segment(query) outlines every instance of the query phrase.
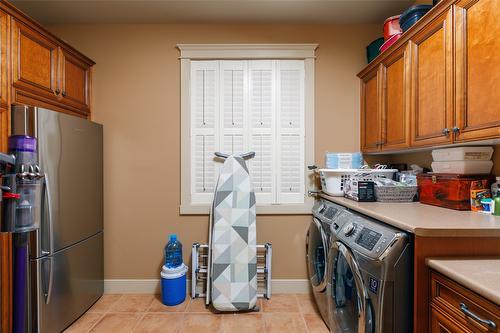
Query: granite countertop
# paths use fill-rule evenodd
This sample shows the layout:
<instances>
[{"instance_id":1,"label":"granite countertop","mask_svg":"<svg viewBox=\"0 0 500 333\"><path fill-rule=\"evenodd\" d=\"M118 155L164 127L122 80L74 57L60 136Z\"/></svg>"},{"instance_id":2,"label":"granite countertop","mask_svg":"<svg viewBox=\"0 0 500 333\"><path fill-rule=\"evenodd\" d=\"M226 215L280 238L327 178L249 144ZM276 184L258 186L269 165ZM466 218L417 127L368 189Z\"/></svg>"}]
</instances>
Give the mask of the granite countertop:
<instances>
[{"instance_id":1,"label":"granite countertop","mask_svg":"<svg viewBox=\"0 0 500 333\"><path fill-rule=\"evenodd\" d=\"M453 280L476 293L500 306L500 257L496 258L429 258L425 260L429 267Z\"/></svg>"},{"instance_id":2,"label":"granite countertop","mask_svg":"<svg viewBox=\"0 0 500 333\"><path fill-rule=\"evenodd\" d=\"M358 202L342 197L332 197L321 193L321 197L386 223L402 230L424 237L500 237L500 216L498 217L482 213L467 211L459 211L423 204L417 202L411 203L391 203L369 202Z\"/></svg>"}]
</instances>

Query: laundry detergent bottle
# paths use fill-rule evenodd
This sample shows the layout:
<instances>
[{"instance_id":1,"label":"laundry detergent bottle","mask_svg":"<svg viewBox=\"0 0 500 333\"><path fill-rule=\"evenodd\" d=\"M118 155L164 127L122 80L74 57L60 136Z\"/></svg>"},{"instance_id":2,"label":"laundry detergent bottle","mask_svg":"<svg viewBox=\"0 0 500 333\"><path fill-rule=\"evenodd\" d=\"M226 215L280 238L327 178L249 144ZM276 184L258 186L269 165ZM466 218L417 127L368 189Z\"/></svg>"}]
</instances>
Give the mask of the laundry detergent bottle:
<instances>
[{"instance_id":1,"label":"laundry detergent bottle","mask_svg":"<svg viewBox=\"0 0 500 333\"><path fill-rule=\"evenodd\" d=\"M174 306L184 302L186 295L186 280L187 266L183 264L182 250L182 246L181 242L177 240L177 236L173 233L164 249L165 259L165 263L162 268L161 277L162 303L168 306Z\"/></svg>"}]
</instances>

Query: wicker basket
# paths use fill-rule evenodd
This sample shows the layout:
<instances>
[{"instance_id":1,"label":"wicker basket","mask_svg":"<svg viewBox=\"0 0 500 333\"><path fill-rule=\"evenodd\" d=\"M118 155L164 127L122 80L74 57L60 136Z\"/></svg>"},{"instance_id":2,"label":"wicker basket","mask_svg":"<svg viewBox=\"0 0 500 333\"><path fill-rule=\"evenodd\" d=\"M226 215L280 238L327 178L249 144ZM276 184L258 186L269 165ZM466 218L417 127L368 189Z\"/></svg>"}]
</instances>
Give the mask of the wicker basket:
<instances>
[{"instance_id":1,"label":"wicker basket","mask_svg":"<svg viewBox=\"0 0 500 333\"><path fill-rule=\"evenodd\" d=\"M416 195L418 191L418 186L375 186L375 194L377 202L413 202Z\"/></svg>"}]
</instances>

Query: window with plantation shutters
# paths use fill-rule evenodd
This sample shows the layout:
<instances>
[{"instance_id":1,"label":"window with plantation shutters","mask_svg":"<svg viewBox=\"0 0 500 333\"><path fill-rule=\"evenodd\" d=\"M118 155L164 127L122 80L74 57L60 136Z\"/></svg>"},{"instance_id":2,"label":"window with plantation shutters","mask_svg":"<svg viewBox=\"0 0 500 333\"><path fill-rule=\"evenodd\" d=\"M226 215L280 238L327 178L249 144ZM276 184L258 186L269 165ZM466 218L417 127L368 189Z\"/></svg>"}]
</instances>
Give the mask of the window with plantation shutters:
<instances>
[{"instance_id":1,"label":"window with plantation shutters","mask_svg":"<svg viewBox=\"0 0 500 333\"><path fill-rule=\"evenodd\" d=\"M304 69L304 60L204 60L191 62L190 86L191 90L191 201L196 204L211 204L221 162L214 157L214 152L219 151L230 154L237 154L249 151L255 151L255 157L247 162L256 196L258 205L300 204L304 203L305 194L304 121Z\"/></svg>"},{"instance_id":2,"label":"window with plantation shutters","mask_svg":"<svg viewBox=\"0 0 500 333\"><path fill-rule=\"evenodd\" d=\"M181 172L180 177L181 191L180 214L209 214L223 160L215 157L214 153L238 154L254 151L256 157L246 160L257 201L257 214L310 214L315 199L307 195L307 190L316 188L315 179L306 166L314 164L314 71L317 44L302 43L298 44L177 44L180 53L181 121Z\"/></svg>"}]
</instances>

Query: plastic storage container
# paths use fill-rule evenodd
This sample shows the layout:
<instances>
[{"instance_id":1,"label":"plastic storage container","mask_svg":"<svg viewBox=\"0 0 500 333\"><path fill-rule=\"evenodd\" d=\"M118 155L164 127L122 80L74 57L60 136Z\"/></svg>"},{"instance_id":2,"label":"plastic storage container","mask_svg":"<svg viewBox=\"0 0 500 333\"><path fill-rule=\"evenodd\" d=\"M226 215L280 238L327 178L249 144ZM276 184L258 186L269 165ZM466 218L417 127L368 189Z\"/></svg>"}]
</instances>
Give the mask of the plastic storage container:
<instances>
[{"instance_id":1,"label":"plastic storage container","mask_svg":"<svg viewBox=\"0 0 500 333\"><path fill-rule=\"evenodd\" d=\"M494 151L492 147L486 146L480 146L478 147L460 147L454 148L436 149L432 151L433 161L437 162L446 161L455 161L474 160L487 161L491 159Z\"/></svg>"},{"instance_id":2,"label":"plastic storage container","mask_svg":"<svg viewBox=\"0 0 500 333\"><path fill-rule=\"evenodd\" d=\"M363 163L363 157L362 153L358 152L350 153L341 153L327 152L325 155L325 165L327 169L358 169L362 167Z\"/></svg>"},{"instance_id":3,"label":"plastic storage container","mask_svg":"<svg viewBox=\"0 0 500 333\"><path fill-rule=\"evenodd\" d=\"M17 135L8 137L8 151L16 157L15 171L17 174L15 182L16 184L15 192L20 196L16 201L15 208L15 227L14 232L18 233L31 231L40 228L42 193L42 179L39 174L40 170L38 166L37 147L37 139L32 137L23 135Z\"/></svg>"},{"instance_id":4,"label":"plastic storage container","mask_svg":"<svg viewBox=\"0 0 500 333\"><path fill-rule=\"evenodd\" d=\"M344 190L346 183L351 177L356 176L359 181L371 181L377 178L387 178L392 179L394 175L398 170L396 169L358 169L360 170L352 169L319 169L318 172L320 176L322 191L327 194L333 196L344 196Z\"/></svg>"},{"instance_id":5,"label":"plastic storage container","mask_svg":"<svg viewBox=\"0 0 500 333\"><path fill-rule=\"evenodd\" d=\"M454 161L432 162L431 166L434 173L445 173L468 174L489 174L493 166L493 161L481 161L469 160L467 161Z\"/></svg>"},{"instance_id":6,"label":"plastic storage container","mask_svg":"<svg viewBox=\"0 0 500 333\"><path fill-rule=\"evenodd\" d=\"M186 295L186 275L188 268L186 265L182 264L175 268L170 268L163 266L161 274L161 283L162 299L162 303L168 306L174 306L180 304L185 301Z\"/></svg>"},{"instance_id":7,"label":"plastic storage container","mask_svg":"<svg viewBox=\"0 0 500 333\"><path fill-rule=\"evenodd\" d=\"M380 48L380 53L382 53L386 50L392 45L397 42L397 40L401 37L401 33L391 36L388 40L386 40Z\"/></svg>"},{"instance_id":8,"label":"plastic storage container","mask_svg":"<svg viewBox=\"0 0 500 333\"><path fill-rule=\"evenodd\" d=\"M384 40L388 40L391 37L396 34L402 33L402 31L400 27L399 22L400 15L398 15L387 18L384 23Z\"/></svg>"},{"instance_id":9,"label":"plastic storage container","mask_svg":"<svg viewBox=\"0 0 500 333\"><path fill-rule=\"evenodd\" d=\"M166 246L164 250L165 258L165 266L168 268L175 268L180 266L183 264L182 249L182 243L177 240L177 236L175 234L171 234L170 239Z\"/></svg>"},{"instance_id":10,"label":"plastic storage container","mask_svg":"<svg viewBox=\"0 0 500 333\"><path fill-rule=\"evenodd\" d=\"M369 63L377 57L380 53L380 48L384 42L384 38L380 37L382 38L379 38L370 43L366 48L367 55L367 59L368 63Z\"/></svg>"},{"instance_id":11,"label":"plastic storage container","mask_svg":"<svg viewBox=\"0 0 500 333\"><path fill-rule=\"evenodd\" d=\"M432 8L432 5L414 5L409 8L401 14L399 21L400 26L403 32L405 32L412 26Z\"/></svg>"}]
</instances>

